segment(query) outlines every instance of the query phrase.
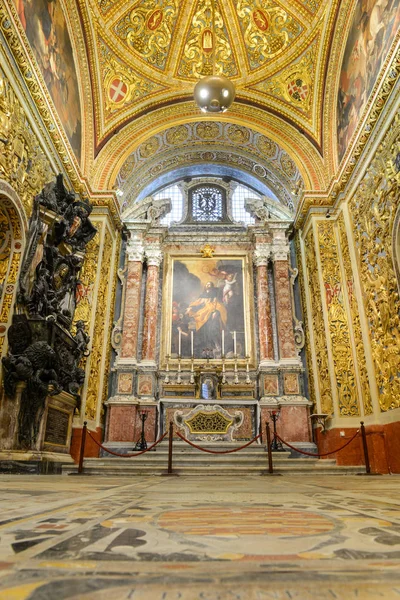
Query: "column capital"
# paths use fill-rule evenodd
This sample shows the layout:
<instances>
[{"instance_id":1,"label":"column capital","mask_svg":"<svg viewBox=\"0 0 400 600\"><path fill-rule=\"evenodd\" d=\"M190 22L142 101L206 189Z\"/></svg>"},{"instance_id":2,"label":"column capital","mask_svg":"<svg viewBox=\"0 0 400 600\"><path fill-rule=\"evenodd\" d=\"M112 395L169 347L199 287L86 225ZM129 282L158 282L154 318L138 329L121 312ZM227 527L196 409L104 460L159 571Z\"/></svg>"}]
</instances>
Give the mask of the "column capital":
<instances>
[{"instance_id":1,"label":"column capital","mask_svg":"<svg viewBox=\"0 0 400 600\"><path fill-rule=\"evenodd\" d=\"M289 244L288 244L284 241L280 241L278 244L274 243L271 249L272 257L274 261L287 261L289 256L290 249Z\"/></svg>"},{"instance_id":2,"label":"column capital","mask_svg":"<svg viewBox=\"0 0 400 600\"><path fill-rule=\"evenodd\" d=\"M144 258L144 249L143 242L141 238L130 238L127 244L126 251L129 261L139 262L143 262Z\"/></svg>"},{"instance_id":3,"label":"column capital","mask_svg":"<svg viewBox=\"0 0 400 600\"><path fill-rule=\"evenodd\" d=\"M260 243L256 245L253 254L253 260L257 267L267 265L269 260L271 256L271 245L267 243Z\"/></svg>"},{"instance_id":4,"label":"column capital","mask_svg":"<svg viewBox=\"0 0 400 600\"><path fill-rule=\"evenodd\" d=\"M158 243L150 243L145 246L145 254L148 266L155 266L159 267L163 259L163 253L161 249L161 245Z\"/></svg>"}]
</instances>

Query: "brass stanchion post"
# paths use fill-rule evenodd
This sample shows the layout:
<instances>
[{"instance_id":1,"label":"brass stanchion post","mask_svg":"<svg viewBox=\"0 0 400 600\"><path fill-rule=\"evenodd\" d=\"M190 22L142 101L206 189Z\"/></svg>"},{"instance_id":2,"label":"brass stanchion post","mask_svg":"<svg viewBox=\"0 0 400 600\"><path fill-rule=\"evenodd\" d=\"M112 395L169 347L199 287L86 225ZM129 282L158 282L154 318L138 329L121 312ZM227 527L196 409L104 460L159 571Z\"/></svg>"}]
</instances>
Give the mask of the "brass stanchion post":
<instances>
[{"instance_id":1,"label":"brass stanchion post","mask_svg":"<svg viewBox=\"0 0 400 600\"><path fill-rule=\"evenodd\" d=\"M271 442L271 436L269 424L270 423L266 422L266 434L267 442L268 462L269 466L268 471L271 474L273 474L273 463L272 459Z\"/></svg>"},{"instance_id":2,"label":"brass stanchion post","mask_svg":"<svg viewBox=\"0 0 400 600\"><path fill-rule=\"evenodd\" d=\"M169 436L168 457L168 467L166 472L162 473L162 475L171 475L178 476L178 474L174 472L173 471L172 467L173 447L173 422L169 422Z\"/></svg>"},{"instance_id":3,"label":"brass stanchion post","mask_svg":"<svg viewBox=\"0 0 400 600\"><path fill-rule=\"evenodd\" d=\"M365 462L366 474L370 474L371 472L369 458L367 442L366 433L365 429L364 422L360 422L361 426L362 441L363 445L364 457Z\"/></svg>"},{"instance_id":4,"label":"brass stanchion post","mask_svg":"<svg viewBox=\"0 0 400 600\"><path fill-rule=\"evenodd\" d=\"M78 474L82 474L83 472L83 467L84 455L86 438L87 424L86 420L83 425L81 442L80 453L78 470Z\"/></svg>"}]
</instances>

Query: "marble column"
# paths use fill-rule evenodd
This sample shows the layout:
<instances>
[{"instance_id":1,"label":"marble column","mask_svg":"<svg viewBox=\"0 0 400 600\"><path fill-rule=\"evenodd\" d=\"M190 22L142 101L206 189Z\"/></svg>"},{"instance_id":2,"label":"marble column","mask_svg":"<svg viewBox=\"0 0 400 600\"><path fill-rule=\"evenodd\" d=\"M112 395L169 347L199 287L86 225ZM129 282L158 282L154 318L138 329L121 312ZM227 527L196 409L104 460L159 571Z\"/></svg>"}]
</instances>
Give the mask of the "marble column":
<instances>
[{"instance_id":1,"label":"marble column","mask_svg":"<svg viewBox=\"0 0 400 600\"><path fill-rule=\"evenodd\" d=\"M289 272L289 246L285 240L278 240L272 247L272 253L274 265L274 272L276 303L278 337L280 361L298 363L299 359L295 343L293 322L292 307Z\"/></svg>"},{"instance_id":2,"label":"marble column","mask_svg":"<svg viewBox=\"0 0 400 600\"><path fill-rule=\"evenodd\" d=\"M128 243L127 249L128 259L127 271L126 294L124 308L123 333L121 352L121 358L126 361L130 359L135 363L137 359L138 331L139 327L141 292L144 249L141 239L131 239Z\"/></svg>"},{"instance_id":3,"label":"marble column","mask_svg":"<svg viewBox=\"0 0 400 600\"><path fill-rule=\"evenodd\" d=\"M162 252L159 243L146 246L145 252L147 263L147 275L145 301L143 332L142 357L142 363L145 362L155 363L156 356L157 327L159 308L158 296L159 288L159 268L162 261Z\"/></svg>"},{"instance_id":4,"label":"marble column","mask_svg":"<svg viewBox=\"0 0 400 600\"><path fill-rule=\"evenodd\" d=\"M257 268L257 294L258 316L259 347L260 363L274 361L273 334L271 308L268 286L268 263L271 252L269 244L258 244L255 249L254 254L254 261Z\"/></svg>"}]
</instances>

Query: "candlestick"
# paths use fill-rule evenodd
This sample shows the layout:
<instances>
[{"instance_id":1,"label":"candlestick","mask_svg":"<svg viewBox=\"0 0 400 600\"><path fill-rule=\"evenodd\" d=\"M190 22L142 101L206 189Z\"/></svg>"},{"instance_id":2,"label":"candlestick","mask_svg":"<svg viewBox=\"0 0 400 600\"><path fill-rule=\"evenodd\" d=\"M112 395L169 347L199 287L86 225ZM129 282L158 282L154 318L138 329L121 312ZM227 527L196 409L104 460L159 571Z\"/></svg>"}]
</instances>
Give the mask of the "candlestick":
<instances>
[{"instance_id":1,"label":"candlestick","mask_svg":"<svg viewBox=\"0 0 400 600\"><path fill-rule=\"evenodd\" d=\"M193 330L191 330L191 355L193 359L194 356L194 337Z\"/></svg>"},{"instance_id":2,"label":"candlestick","mask_svg":"<svg viewBox=\"0 0 400 600\"><path fill-rule=\"evenodd\" d=\"M223 329L222 332L222 357L224 357L225 353L224 336L225 331Z\"/></svg>"},{"instance_id":3,"label":"candlestick","mask_svg":"<svg viewBox=\"0 0 400 600\"><path fill-rule=\"evenodd\" d=\"M181 336L182 334L181 329L178 329L178 357L182 356L181 355Z\"/></svg>"},{"instance_id":4,"label":"candlestick","mask_svg":"<svg viewBox=\"0 0 400 600\"><path fill-rule=\"evenodd\" d=\"M166 358L166 374L164 379L164 383L168 383L170 382L169 375L169 355L167 355Z\"/></svg>"},{"instance_id":5,"label":"candlestick","mask_svg":"<svg viewBox=\"0 0 400 600\"><path fill-rule=\"evenodd\" d=\"M236 357L237 352L236 337L236 331L233 332L234 349L234 354Z\"/></svg>"},{"instance_id":6,"label":"candlestick","mask_svg":"<svg viewBox=\"0 0 400 600\"><path fill-rule=\"evenodd\" d=\"M179 355L178 360L178 365L177 380L177 384L181 384L182 383L181 374L181 360Z\"/></svg>"},{"instance_id":7,"label":"candlestick","mask_svg":"<svg viewBox=\"0 0 400 600\"><path fill-rule=\"evenodd\" d=\"M226 384L226 380L225 365L225 360L223 357L222 364L222 384Z\"/></svg>"},{"instance_id":8,"label":"candlestick","mask_svg":"<svg viewBox=\"0 0 400 600\"><path fill-rule=\"evenodd\" d=\"M246 358L247 362L246 367L246 384L250 384L251 382L249 372L249 358L247 355Z\"/></svg>"},{"instance_id":9,"label":"candlestick","mask_svg":"<svg viewBox=\"0 0 400 600\"><path fill-rule=\"evenodd\" d=\"M235 353L234 373L234 384L239 384L238 372L237 361L237 357Z\"/></svg>"},{"instance_id":10,"label":"candlestick","mask_svg":"<svg viewBox=\"0 0 400 600\"><path fill-rule=\"evenodd\" d=\"M193 384L195 383L194 374L194 361L192 357L191 366L190 383Z\"/></svg>"}]
</instances>

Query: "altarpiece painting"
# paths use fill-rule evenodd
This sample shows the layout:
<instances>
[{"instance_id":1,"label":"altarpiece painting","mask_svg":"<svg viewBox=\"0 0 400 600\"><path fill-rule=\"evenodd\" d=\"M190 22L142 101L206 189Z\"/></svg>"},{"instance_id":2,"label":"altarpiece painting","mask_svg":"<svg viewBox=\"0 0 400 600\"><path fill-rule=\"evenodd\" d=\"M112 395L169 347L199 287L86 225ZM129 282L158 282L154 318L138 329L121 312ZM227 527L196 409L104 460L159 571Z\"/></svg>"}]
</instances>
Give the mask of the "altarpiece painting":
<instances>
[{"instance_id":1,"label":"altarpiece painting","mask_svg":"<svg viewBox=\"0 0 400 600\"><path fill-rule=\"evenodd\" d=\"M180 257L179 259L171 257L166 282L169 289L167 304L164 313L166 354L172 357L181 356L182 359L220 359L224 357L229 360L234 358L243 359L250 353L251 347L249 335L249 281L245 258L241 257L217 257L213 259L206 259L195 257Z\"/></svg>"}]
</instances>

